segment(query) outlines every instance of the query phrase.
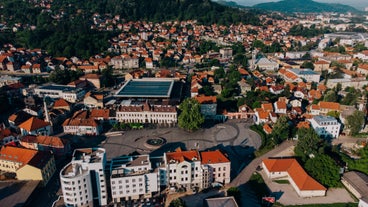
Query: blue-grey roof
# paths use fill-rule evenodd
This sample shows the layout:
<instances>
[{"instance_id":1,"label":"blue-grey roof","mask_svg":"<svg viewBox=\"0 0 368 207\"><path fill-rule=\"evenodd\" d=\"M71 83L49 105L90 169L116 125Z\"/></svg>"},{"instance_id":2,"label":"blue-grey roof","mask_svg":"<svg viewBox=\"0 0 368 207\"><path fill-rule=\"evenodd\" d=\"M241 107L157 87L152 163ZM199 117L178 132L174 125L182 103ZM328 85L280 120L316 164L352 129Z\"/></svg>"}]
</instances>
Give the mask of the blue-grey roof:
<instances>
[{"instance_id":1,"label":"blue-grey roof","mask_svg":"<svg viewBox=\"0 0 368 207\"><path fill-rule=\"evenodd\" d=\"M313 117L315 121L319 123L321 122L332 121L336 121L336 120L335 118L330 116L326 116L318 115L319 116L315 116Z\"/></svg>"},{"instance_id":2,"label":"blue-grey roof","mask_svg":"<svg viewBox=\"0 0 368 207\"><path fill-rule=\"evenodd\" d=\"M144 97L153 98L169 98L171 93L172 88L174 83L174 80L166 79L134 79L130 80L121 87L118 91L115 96L118 97L127 97L146 98Z\"/></svg>"},{"instance_id":3,"label":"blue-grey roof","mask_svg":"<svg viewBox=\"0 0 368 207\"><path fill-rule=\"evenodd\" d=\"M318 75L318 73L310 69L290 69L292 72L298 75Z\"/></svg>"},{"instance_id":4,"label":"blue-grey roof","mask_svg":"<svg viewBox=\"0 0 368 207\"><path fill-rule=\"evenodd\" d=\"M76 88L71 86L59 85L47 85L39 87L39 89L50 90L66 91L72 91L76 90Z\"/></svg>"}]
</instances>

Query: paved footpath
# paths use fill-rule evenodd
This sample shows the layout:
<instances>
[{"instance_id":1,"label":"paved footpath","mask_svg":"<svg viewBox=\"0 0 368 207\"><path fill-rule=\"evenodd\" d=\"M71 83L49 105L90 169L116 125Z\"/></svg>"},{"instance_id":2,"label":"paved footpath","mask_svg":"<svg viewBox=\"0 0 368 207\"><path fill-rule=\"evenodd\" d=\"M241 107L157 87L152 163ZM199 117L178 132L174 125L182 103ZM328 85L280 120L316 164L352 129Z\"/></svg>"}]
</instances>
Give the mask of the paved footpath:
<instances>
[{"instance_id":1,"label":"paved footpath","mask_svg":"<svg viewBox=\"0 0 368 207\"><path fill-rule=\"evenodd\" d=\"M263 155L255 159L245 167L229 185L229 187L237 187L248 182L253 173L254 173L259 165L261 165L263 159L274 156L285 150L290 147L296 144L296 141L285 141L274 149Z\"/></svg>"}]
</instances>

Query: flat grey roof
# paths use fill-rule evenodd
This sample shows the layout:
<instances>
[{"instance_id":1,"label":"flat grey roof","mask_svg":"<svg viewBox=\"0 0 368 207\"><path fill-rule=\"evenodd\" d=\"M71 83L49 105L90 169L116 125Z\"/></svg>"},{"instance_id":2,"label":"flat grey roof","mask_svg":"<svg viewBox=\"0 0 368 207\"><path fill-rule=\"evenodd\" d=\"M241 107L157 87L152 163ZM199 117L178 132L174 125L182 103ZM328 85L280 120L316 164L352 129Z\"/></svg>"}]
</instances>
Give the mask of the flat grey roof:
<instances>
[{"instance_id":1,"label":"flat grey roof","mask_svg":"<svg viewBox=\"0 0 368 207\"><path fill-rule=\"evenodd\" d=\"M238 206L234 198L235 197L221 197L219 198L214 198L206 199L207 206L210 207L238 207Z\"/></svg>"},{"instance_id":2,"label":"flat grey roof","mask_svg":"<svg viewBox=\"0 0 368 207\"><path fill-rule=\"evenodd\" d=\"M169 98L174 84L174 80L172 79L171 79L170 79L148 78L150 79L132 79L126 82L118 91L115 96L117 97L136 98Z\"/></svg>"},{"instance_id":3,"label":"flat grey roof","mask_svg":"<svg viewBox=\"0 0 368 207\"><path fill-rule=\"evenodd\" d=\"M48 90L54 90L65 91L69 91L78 90L75 87L63 85L47 85L39 87L39 89Z\"/></svg>"}]
</instances>

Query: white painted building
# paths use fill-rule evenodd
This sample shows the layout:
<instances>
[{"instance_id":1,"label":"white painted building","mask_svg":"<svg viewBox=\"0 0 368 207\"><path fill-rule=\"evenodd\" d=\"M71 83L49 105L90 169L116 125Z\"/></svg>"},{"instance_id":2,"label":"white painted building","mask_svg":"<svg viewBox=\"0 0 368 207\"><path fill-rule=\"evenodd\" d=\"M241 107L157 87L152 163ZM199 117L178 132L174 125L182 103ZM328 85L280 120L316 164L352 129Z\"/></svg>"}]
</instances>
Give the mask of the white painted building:
<instances>
[{"instance_id":1,"label":"white painted building","mask_svg":"<svg viewBox=\"0 0 368 207\"><path fill-rule=\"evenodd\" d=\"M35 88L34 91L35 95L39 96L40 97L45 97L47 96L51 98L62 98L69 102L74 103L83 99L85 92L83 89L70 86L60 85L52 84L54 85L49 85L38 87L40 88Z\"/></svg>"},{"instance_id":2,"label":"white painted building","mask_svg":"<svg viewBox=\"0 0 368 207\"><path fill-rule=\"evenodd\" d=\"M163 105L152 105L152 106L147 103L143 104L137 105L124 105L120 106L116 113L116 118L119 122L128 123L151 123L164 125L168 125L172 126L177 124L177 111L175 106Z\"/></svg>"},{"instance_id":3,"label":"white painted building","mask_svg":"<svg viewBox=\"0 0 368 207\"><path fill-rule=\"evenodd\" d=\"M338 122L336 118L330 116L326 116L318 115L319 116L314 116L313 118L308 120L311 124L316 133L320 136L326 138L330 137L333 138L338 138L340 131L341 125L342 124Z\"/></svg>"},{"instance_id":4,"label":"white painted building","mask_svg":"<svg viewBox=\"0 0 368 207\"><path fill-rule=\"evenodd\" d=\"M140 155L142 156L131 157L133 156L121 157L112 160L110 169L111 173L110 181L112 198L114 203L118 203L124 200L148 198L152 197L152 193L158 192L160 190L159 185L158 172L153 172L149 158L149 155Z\"/></svg>"},{"instance_id":5,"label":"white painted building","mask_svg":"<svg viewBox=\"0 0 368 207\"><path fill-rule=\"evenodd\" d=\"M105 149L101 148L87 148L83 149L77 149L74 151L72 161L63 168L60 172L60 179L61 187L63 194L64 202L66 206L93 206L93 199L98 199L99 206L107 205L107 197L106 180L104 172L106 161ZM95 193L92 186L96 186Z\"/></svg>"},{"instance_id":6,"label":"white painted building","mask_svg":"<svg viewBox=\"0 0 368 207\"><path fill-rule=\"evenodd\" d=\"M201 164L207 166L209 170L210 182L214 182L223 184L224 185L230 183L230 167L231 163L227 157L221 152L218 150L214 151L206 151L200 152L201 156Z\"/></svg>"},{"instance_id":7,"label":"white painted building","mask_svg":"<svg viewBox=\"0 0 368 207\"><path fill-rule=\"evenodd\" d=\"M286 69L295 75L299 78L305 80L307 82L314 82L319 83L320 79L320 74L310 69Z\"/></svg>"},{"instance_id":8,"label":"white painted building","mask_svg":"<svg viewBox=\"0 0 368 207\"><path fill-rule=\"evenodd\" d=\"M325 196L327 189L307 174L304 170L295 159L291 158L287 159L266 159L262 161L262 167L268 179L273 179L271 180L280 179L287 179L300 197L314 197Z\"/></svg>"}]
</instances>

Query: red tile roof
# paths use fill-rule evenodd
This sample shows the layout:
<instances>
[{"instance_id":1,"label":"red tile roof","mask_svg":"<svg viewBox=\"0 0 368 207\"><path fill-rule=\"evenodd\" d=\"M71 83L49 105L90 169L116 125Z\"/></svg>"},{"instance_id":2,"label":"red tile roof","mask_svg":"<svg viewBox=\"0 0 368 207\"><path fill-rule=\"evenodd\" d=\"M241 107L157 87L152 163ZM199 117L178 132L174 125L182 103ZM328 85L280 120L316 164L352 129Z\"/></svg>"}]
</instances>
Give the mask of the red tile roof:
<instances>
[{"instance_id":1,"label":"red tile roof","mask_svg":"<svg viewBox=\"0 0 368 207\"><path fill-rule=\"evenodd\" d=\"M266 166L269 172L288 172L289 175L296 185L300 190L327 190L327 189L307 174L304 170L299 164L296 159L266 159L264 160L263 161L264 165Z\"/></svg>"},{"instance_id":2,"label":"red tile roof","mask_svg":"<svg viewBox=\"0 0 368 207\"><path fill-rule=\"evenodd\" d=\"M174 152L170 152L166 153L166 157L168 162L170 163L171 160L174 160L179 162L187 161L200 160L200 156L198 151L197 150L183 151L181 151L180 149Z\"/></svg>"},{"instance_id":3,"label":"red tile roof","mask_svg":"<svg viewBox=\"0 0 368 207\"><path fill-rule=\"evenodd\" d=\"M221 163L230 162L228 158L219 150L215 150L217 151L210 151L200 152L201 156L201 163L204 164L212 164Z\"/></svg>"},{"instance_id":4,"label":"red tile roof","mask_svg":"<svg viewBox=\"0 0 368 207\"><path fill-rule=\"evenodd\" d=\"M335 102L326 102L322 101L318 104L322 110L322 108L326 109L335 110L340 110L340 104Z\"/></svg>"},{"instance_id":5,"label":"red tile roof","mask_svg":"<svg viewBox=\"0 0 368 207\"><path fill-rule=\"evenodd\" d=\"M19 125L19 128L22 128L30 132L50 125L51 124L35 117L31 117L31 118L24 122Z\"/></svg>"},{"instance_id":6,"label":"red tile roof","mask_svg":"<svg viewBox=\"0 0 368 207\"><path fill-rule=\"evenodd\" d=\"M13 162L17 162L21 164L20 168L27 164L35 167L41 169L45 166L52 156L49 152L43 152L35 150L29 149L21 148L10 146L3 146L0 150L0 158L1 160L5 160Z\"/></svg>"},{"instance_id":7,"label":"red tile roof","mask_svg":"<svg viewBox=\"0 0 368 207\"><path fill-rule=\"evenodd\" d=\"M54 107L53 105L54 108L61 107L69 107L69 103L64 99L61 98L59 99L54 102Z\"/></svg>"},{"instance_id":8,"label":"red tile roof","mask_svg":"<svg viewBox=\"0 0 368 207\"><path fill-rule=\"evenodd\" d=\"M64 140L58 137L50 136L35 136L30 135L22 137L21 142L34 143L36 143L42 145L56 147L64 147L64 142L65 144L66 140Z\"/></svg>"},{"instance_id":9,"label":"red tile roof","mask_svg":"<svg viewBox=\"0 0 368 207\"><path fill-rule=\"evenodd\" d=\"M193 97L201 104L209 104L216 103L217 101L216 96L195 96L197 97Z\"/></svg>"}]
</instances>

